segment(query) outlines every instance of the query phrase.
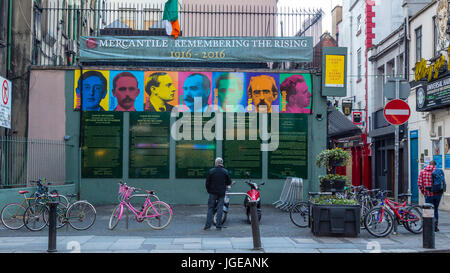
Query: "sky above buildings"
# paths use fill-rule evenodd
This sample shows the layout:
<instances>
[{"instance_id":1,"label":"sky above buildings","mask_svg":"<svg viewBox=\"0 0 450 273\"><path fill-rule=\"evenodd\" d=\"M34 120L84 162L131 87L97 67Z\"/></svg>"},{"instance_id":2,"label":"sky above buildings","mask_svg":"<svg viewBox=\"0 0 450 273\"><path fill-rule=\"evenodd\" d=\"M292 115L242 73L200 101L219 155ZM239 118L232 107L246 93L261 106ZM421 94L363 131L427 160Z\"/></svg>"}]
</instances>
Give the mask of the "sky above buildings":
<instances>
[{"instance_id":1,"label":"sky above buildings","mask_svg":"<svg viewBox=\"0 0 450 273\"><path fill-rule=\"evenodd\" d=\"M331 24L332 21L331 18L331 12L334 7L338 5L342 5L342 0L279 0L278 5L281 6L287 6L295 8L314 9L312 8L318 9L322 9L324 13L324 18L322 24L322 29L324 33L326 31L331 32L332 27Z\"/></svg>"}]
</instances>

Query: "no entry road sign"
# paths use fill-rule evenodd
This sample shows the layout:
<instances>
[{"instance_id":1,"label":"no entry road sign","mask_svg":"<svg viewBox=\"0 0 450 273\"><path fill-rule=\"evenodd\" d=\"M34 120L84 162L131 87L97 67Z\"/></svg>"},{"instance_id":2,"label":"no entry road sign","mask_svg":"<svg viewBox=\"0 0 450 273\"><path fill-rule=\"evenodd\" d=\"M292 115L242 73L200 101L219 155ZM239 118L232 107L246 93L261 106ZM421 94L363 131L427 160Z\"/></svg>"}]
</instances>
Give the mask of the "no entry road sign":
<instances>
[{"instance_id":1,"label":"no entry road sign","mask_svg":"<svg viewBox=\"0 0 450 273\"><path fill-rule=\"evenodd\" d=\"M392 124L393 125L399 125L403 124L408 121L409 117L410 117L411 111L409 105L404 101L400 99L395 99L387 103L384 109L384 115L388 123Z\"/></svg>"},{"instance_id":2,"label":"no entry road sign","mask_svg":"<svg viewBox=\"0 0 450 273\"><path fill-rule=\"evenodd\" d=\"M4 78L0 77L0 126L3 127L10 129L11 127L11 94L12 88L11 81L8 80Z\"/></svg>"}]
</instances>

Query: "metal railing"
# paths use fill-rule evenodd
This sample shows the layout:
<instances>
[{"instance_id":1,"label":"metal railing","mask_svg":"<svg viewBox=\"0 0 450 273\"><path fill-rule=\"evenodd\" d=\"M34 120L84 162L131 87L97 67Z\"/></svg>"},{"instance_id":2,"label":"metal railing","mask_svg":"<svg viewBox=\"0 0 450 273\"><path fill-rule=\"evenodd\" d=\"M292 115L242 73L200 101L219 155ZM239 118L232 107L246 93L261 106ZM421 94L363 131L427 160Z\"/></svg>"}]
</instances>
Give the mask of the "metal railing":
<instances>
[{"instance_id":1,"label":"metal railing","mask_svg":"<svg viewBox=\"0 0 450 273\"><path fill-rule=\"evenodd\" d=\"M165 35L164 25L162 21L164 5L152 3L140 3L136 4L123 1L119 3L100 1L93 1L94 6L86 6L82 0L77 7L76 1L70 1L48 0L34 6L33 35L33 52L32 61L33 65L52 66L68 66L77 65L79 41L79 36L98 36L102 35L141 36L160 36ZM285 36L313 36L313 40L317 43L322 33L321 24L323 11L319 9L311 9L307 10L284 7L261 5L255 5L250 1L243 1L241 5L223 4L216 5L202 4L184 4L180 6L179 17L181 36L255 36Z\"/></svg>"},{"instance_id":2,"label":"metal railing","mask_svg":"<svg viewBox=\"0 0 450 273\"><path fill-rule=\"evenodd\" d=\"M0 188L9 188L29 186L27 181L34 180L41 178L45 178L54 185L61 185L71 182L66 180L66 156L67 148L74 148L63 141L36 139L32 139L14 136L0 136Z\"/></svg>"}]
</instances>

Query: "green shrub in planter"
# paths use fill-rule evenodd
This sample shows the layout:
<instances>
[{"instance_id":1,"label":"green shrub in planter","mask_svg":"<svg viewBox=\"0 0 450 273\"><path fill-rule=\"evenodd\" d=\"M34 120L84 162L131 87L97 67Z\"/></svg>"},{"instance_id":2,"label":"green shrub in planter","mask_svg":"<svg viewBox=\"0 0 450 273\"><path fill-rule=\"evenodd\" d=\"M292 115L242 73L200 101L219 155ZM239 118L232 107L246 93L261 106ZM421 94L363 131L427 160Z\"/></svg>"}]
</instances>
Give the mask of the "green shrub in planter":
<instances>
[{"instance_id":1,"label":"green shrub in planter","mask_svg":"<svg viewBox=\"0 0 450 273\"><path fill-rule=\"evenodd\" d=\"M321 176L319 179L320 185L320 189L322 192L339 191L344 191L344 188L347 182L347 178L345 176L332 174L329 174L325 176Z\"/></svg>"},{"instance_id":2,"label":"green shrub in planter","mask_svg":"<svg viewBox=\"0 0 450 273\"><path fill-rule=\"evenodd\" d=\"M312 198L312 203L320 205L358 205L358 203L356 200L350 199L341 198L341 197L335 195L325 196L322 195L322 196L314 198Z\"/></svg>"}]
</instances>

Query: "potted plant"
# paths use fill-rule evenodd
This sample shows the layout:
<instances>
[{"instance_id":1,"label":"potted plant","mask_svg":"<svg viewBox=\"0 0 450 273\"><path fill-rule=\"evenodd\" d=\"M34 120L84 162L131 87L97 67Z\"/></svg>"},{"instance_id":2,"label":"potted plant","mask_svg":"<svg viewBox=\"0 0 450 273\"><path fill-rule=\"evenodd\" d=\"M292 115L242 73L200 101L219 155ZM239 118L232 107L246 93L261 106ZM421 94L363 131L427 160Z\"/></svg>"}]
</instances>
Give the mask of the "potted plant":
<instances>
[{"instance_id":1,"label":"potted plant","mask_svg":"<svg viewBox=\"0 0 450 273\"><path fill-rule=\"evenodd\" d=\"M319 178L320 187L322 192L331 191L343 191L346 181L346 177L335 174L335 167L345 165L350 157L348 153L341 148L335 148L333 149L328 149L323 151L317 156L316 163L317 167L326 167L328 175Z\"/></svg>"}]
</instances>

